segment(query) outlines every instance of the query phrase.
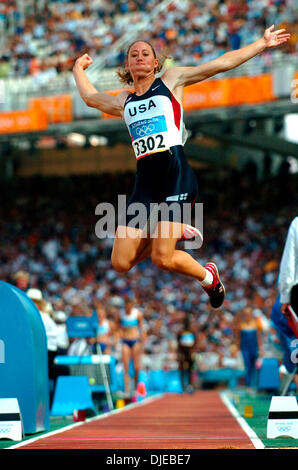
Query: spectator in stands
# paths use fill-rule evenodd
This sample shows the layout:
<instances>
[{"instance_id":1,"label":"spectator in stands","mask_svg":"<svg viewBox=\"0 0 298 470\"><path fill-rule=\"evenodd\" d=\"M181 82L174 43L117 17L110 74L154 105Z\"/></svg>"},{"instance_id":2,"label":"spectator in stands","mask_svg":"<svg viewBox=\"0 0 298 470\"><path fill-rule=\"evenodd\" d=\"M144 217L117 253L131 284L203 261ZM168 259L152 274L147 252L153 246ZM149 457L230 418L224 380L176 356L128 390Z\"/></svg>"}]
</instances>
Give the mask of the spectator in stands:
<instances>
[{"instance_id":1,"label":"spectator in stands","mask_svg":"<svg viewBox=\"0 0 298 470\"><path fill-rule=\"evenodd\" d=\"M292 34L291 40L285 47L286 52L295 54L297 46L297 17L294 3L290 0L274 3L270 0L241 2L238 6L228 0L195 3L191 0L182 2L171 2L162 14L154 15L157 0L143 0L139 2L111 2L105 5L100 2L91 2L84 0L80 2L37 2L36 7L27 6L24 10L24 18L20 13L18 3L13 1L13 11L0 2L0 29L3 39L0 43L0 53L4 58L3 76L28 76L31 59L44 64L43 69L34 76L42 75L42 84L51 83L53 73L57 76L72 68L73 60L82 51L99 58L105 53L105 48L113 44L128 31L134 31L136 23L147 23L145 35L147 40L153 39L153 44L158 52L165 50L183 65L192 65L205 62L220 55L230 49L242 47L255 40L260 34L263 27L275 24L282 28L287 28ZM123 51L116 48L115 52L110 51L108 67L120 66L123 62ZM50 76L44 76L45 68L52 69ZM1 17L3 27L1 31Z\"/></svg>"},{"instance_id":2,"label":"spectator in stands","mask_svg":"<svg viewBox=\"0 0 298 470\"><path fill-rule=\"evenodd\" d=\"M2 57L0 57L0 79L3 79L9 77L11 65L8 58L4 56Z\"/></svg>"},{"instance_id":3,"label":"spectator in stands","mask_svg":"<svg viewBox=\"0 0 298 470\"><path fill-rule=\"evenodd\" d=\"M234 369L240 371L244 370L243 358L240 350L237 346L237 345L233 343L229 345L228 351L225 352L222 356L220 364L222 368L229 369Z\"/></svg>"},{"instance_id":4,"label":"spectator in stands","mask_svg":"<svg viewBox=\"0 0 298 470\"><path fill-rule=\"evenodd\" d=\"M22 290L26 291L28 288L30 275L26 272L21 270L14 275L14 279L17 287Z\"/></svg>"}]
</instances>

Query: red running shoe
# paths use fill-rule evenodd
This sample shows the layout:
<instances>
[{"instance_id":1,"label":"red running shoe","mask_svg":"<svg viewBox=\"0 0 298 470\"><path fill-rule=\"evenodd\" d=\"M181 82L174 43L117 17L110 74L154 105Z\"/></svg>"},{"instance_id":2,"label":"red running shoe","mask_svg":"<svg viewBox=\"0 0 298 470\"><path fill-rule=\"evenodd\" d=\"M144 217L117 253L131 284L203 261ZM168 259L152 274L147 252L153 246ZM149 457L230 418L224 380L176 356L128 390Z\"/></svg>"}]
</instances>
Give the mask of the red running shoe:
<instances>
[{"instance_id":1,"label":"red running shoe","mask_svg":"<svg viewBox=\"0 0 298 470\"><path fill-rule=\"evenodd\" d=\"M210 262L205 265L204 268L210 272L213 276L213 283L209 286L202 286L203 288L210 298L210 302L211 306L215 309L219 308L222 304L224 300L225 296L225 290L224 286L220 280L218 271L217 267L214 263Z\"/></svg>"},{"instance_id":2,"label":"red running shoe","mask_svg":"<svg viewBox=\"0 0 298 470\"><path fill-rule=\"evenodd\" d=\"M181 238L181 240L191 240L195 238L198 238L202 244L203 240L203 237L200 231L200 230L195 227L186 224L184 232Z\"/></svg>"}]
</instances>

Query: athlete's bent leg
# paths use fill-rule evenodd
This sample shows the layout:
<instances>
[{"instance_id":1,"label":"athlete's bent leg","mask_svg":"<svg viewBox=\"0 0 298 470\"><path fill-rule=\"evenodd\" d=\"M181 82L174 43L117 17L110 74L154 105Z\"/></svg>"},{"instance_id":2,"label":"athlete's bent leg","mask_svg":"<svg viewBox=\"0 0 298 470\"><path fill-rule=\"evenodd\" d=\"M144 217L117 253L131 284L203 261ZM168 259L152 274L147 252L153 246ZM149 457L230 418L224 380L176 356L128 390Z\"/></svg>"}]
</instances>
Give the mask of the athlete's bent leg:
<instances>
[{"instance_id":1,"label":"athlete's bent leg","mask_svg":"<svg viewBox=\"0 0 298 470\"><path fill-rule=\"evenodd\" d=\"M206 278L206 269L201 265L188 253L182 250L177 250L176 247L177 242L181 239L186 225L173 222L159 222L152 243L152 262L162 269L190 276L195 278L201 282Z\"/></svg>"},{"instance_id":2,"label":"athlete's bent leg","mask_svg":"<svg viewBox=\"0 0 298 470\"><path fill-rule=\"evenodd\" d=\"M191 255L184 251L176 249L176 244L181 238L184 231L185 225L172 222L159 222L157 226L156 231L153 237L152 248L152 261L159 267L165 270L193 277L201 283L203 288L210 298L210 303L213 308L219 308L223 303L225 296L225 288L220 280L217 268L214 263L207 263L204 267L194 259Z\"/></svg>"},{"instance_id":3,"label":"athlete's bent leg","mask_svg":"<svg viewBox=\"0 0 298 470\"><path fill-rule=\"evenodd\" d=\"M117 272L122 273L128 272L134 265L150 256L151 252L151 240L144 236L143 230L136 229L129 227L118 227L114 241L111 259L113 267Z\"/></svg>"}]
</instances>

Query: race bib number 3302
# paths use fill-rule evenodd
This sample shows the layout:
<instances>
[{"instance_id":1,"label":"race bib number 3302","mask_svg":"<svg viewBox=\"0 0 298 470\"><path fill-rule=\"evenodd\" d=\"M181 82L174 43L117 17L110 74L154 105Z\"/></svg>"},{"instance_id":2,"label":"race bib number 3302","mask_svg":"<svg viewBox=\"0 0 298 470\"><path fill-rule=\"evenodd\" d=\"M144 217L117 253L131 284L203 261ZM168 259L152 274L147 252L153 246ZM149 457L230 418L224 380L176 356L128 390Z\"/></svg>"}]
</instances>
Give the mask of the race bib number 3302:
<instances>
[{"instance_id":1,"label":"race bib number 3302","mask_svg":"<svg viewBox=\"0 0 298 470\"><path fill-rule=\"evenodd\" d=\"M129 125L129 128L136 157L137 158L155 152L166 150L168 147L165 140L166 136L167 127L165 117L162 115L148 119L144 119L133 123Z\"/></svg>"}]
</instances>

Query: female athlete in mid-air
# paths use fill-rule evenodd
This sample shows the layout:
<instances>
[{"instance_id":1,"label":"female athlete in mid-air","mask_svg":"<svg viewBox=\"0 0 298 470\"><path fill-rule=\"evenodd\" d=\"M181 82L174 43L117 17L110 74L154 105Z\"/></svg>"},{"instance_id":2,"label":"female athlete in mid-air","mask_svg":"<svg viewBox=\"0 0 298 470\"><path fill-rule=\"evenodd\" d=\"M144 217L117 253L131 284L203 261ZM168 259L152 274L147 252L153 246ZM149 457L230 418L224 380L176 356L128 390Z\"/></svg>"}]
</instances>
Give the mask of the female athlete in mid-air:
<instances>
[{"instance_id":1,"label":"female athlete in mid-air","mask_svg":"<svg viewBox=\"0 0 298 470\"><path fill-rule=\"evenodd\" d=\"M207 79L217 74L233 69L266 50L280 45L288 41L290 34L285 33L285 29L274 31L274 25L265 30L264 36L255 42L238 50L229 51L216 59L202 65L190 67L173 67L165 71L159 79L154 76L159 70L159 61L153 48L149 43L139 40L130 45L127 52L125 67L125 73L121 73L122 82L133 85L135 93L123 89L116 97L104 92L98 92L88 79L84 71L93 63L92 59L87 53L76 60L73 71L78 90L85 103L106 113L124 118L128 128L137 160L137 173L134 191L127 206L137 202L145 205L149 219L152 204L170 204L174 201L182 207L184 203L193 203L197 193L197 180L183 153L184 136L182 97L184 87ZM146 226L133 227L129 224L131 215L127 209L126 222L118 225L112 253L112 265L117 272L126 272L139 262L151 255L152 261L162 269L190 276L198 280L209 296L212 308L219 308L224 301L225 291L215 263L208 263L203 267L187 252L176 248L177 241L199 234L199 230L184 223L183 219L177 220L169 214L158 217L153 235L144 232Z\"/></svg>"}]
</instances>

